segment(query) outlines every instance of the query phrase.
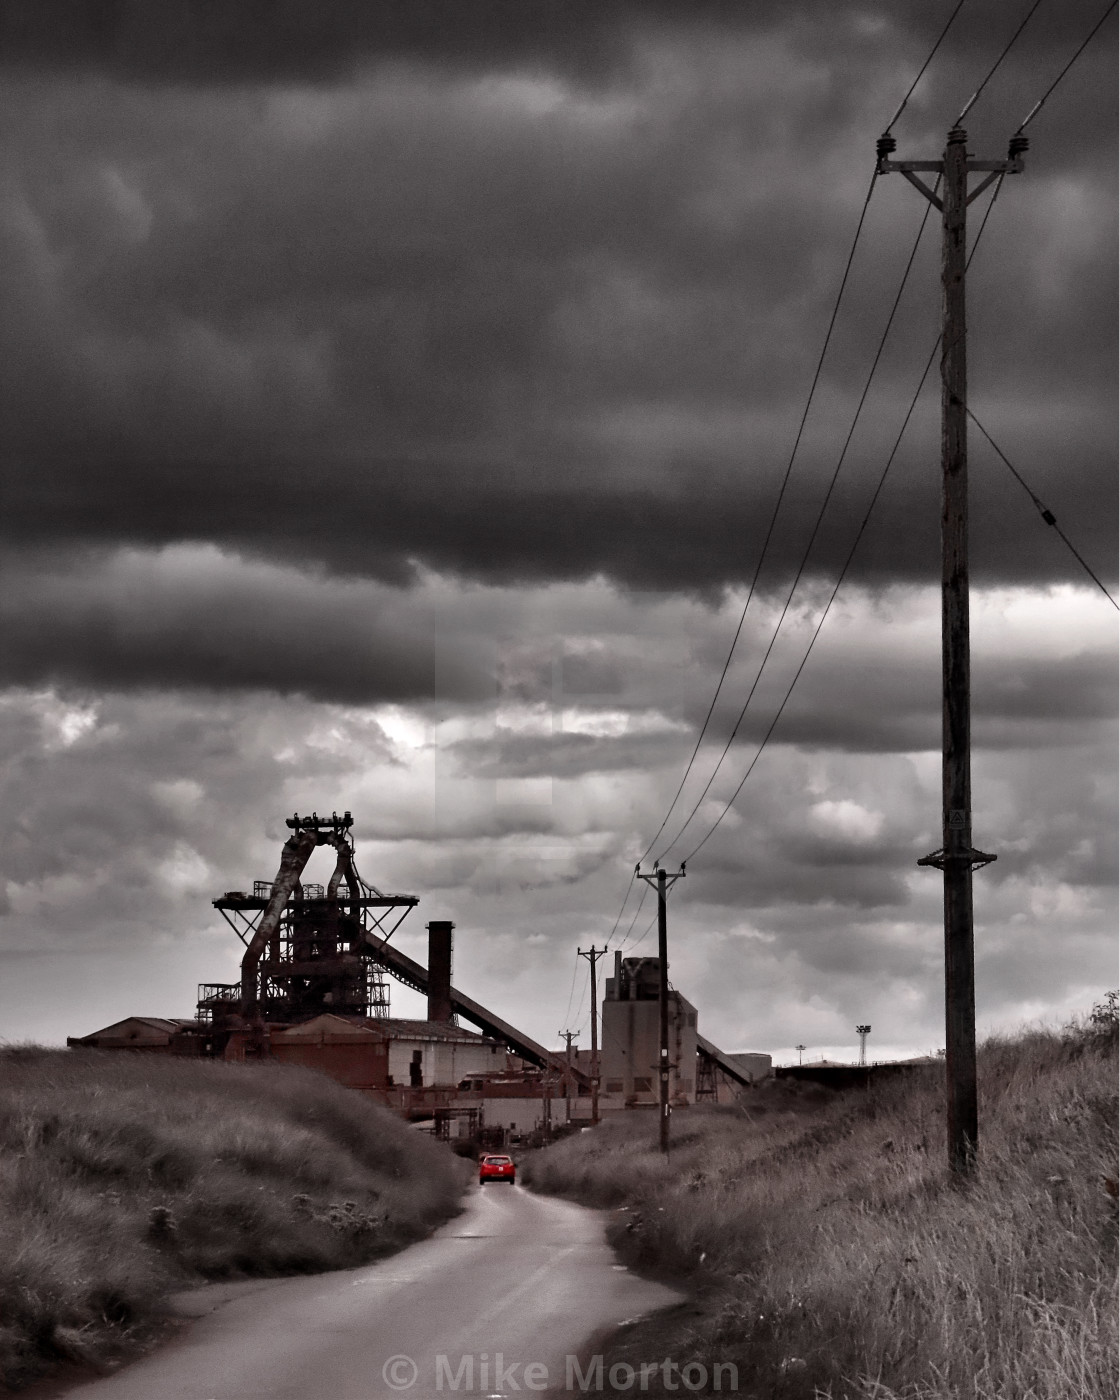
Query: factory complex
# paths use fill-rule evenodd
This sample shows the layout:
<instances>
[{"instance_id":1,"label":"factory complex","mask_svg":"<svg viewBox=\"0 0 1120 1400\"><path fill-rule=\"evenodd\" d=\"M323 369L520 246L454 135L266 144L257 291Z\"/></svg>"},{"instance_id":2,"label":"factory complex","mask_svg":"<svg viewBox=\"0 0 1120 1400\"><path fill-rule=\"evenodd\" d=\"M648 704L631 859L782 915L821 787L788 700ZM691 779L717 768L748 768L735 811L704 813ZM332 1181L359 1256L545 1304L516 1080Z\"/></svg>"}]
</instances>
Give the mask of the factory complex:
<instances>
[{"instance_id":1,"label":"factory complex","mask_svg":"<svg viewBox=\"0 0 1120 1400\"><path fill-rule=\"evenodd\" d=\"M355 867L350 812L323 818L293 816L275 879L227 892L213 902L244 945L239 983L200 985L194 1019L133 1016L87 1035L67 1038L70 1047L207 1057L229 1061L271 1060L316 1069L444 1138L476 1138L491 1145L547 1137L564 1126L596 1122L599 1114L657 1107L660 961L616 955L601 1007L601 1035L593 1049L549 1051L452 985L453 922L429 922L427 967L397 949L389 940L419 899L412 895L388 894L362 880ZM666 996L670 1039L670 1102L679 1109L700 1101L731 1102L742 1088L772 1073L768 1054L726 1055L699 1034L697 1011L678 991ZM390 1014L390 978L427 996L427 1019L394 1019ZM310 855L321 845L336 850L336 868L326 887L301 880Z\"/></svg>"}]
</instances>

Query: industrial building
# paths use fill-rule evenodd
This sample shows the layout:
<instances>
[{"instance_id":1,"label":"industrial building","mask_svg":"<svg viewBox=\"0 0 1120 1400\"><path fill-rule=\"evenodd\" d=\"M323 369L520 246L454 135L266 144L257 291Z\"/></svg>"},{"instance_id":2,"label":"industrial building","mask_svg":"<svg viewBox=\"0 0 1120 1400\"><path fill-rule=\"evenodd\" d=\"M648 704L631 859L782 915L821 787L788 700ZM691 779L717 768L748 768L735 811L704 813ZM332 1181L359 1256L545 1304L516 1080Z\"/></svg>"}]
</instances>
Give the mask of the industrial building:
<instances>
[{"instance_id":1,"label":"industrial building","mask_svg":"<svg viewBox=\"0 0 1120 1400\"><path fill-rule=\"evenodd\" d=\"M620 951L615 953L614 977L607 978L602 1009L601 1100L602 1111L655 1105L659 1097L658 1068L660 1037L660 963L653 957L623 959ZM668 990L670 1104L684 1107L696 1100L697 1011L677 990Z\"/></svg>"},{"instance_id":2,"label":"industrial building","mask_svg":"<svg viewBox=\"0 0 1120 1400\"><path fill-rule=\"evenodd\" d=\"M139 1016L132 1016L83 1037L68 1037L67 1046L109 1050L145 1051L180 1055L199 1055L204 1053L204 1043L198 1034L199 1026L196 1020Z\"/></svg>"},{"instance_id":3,"label":"industrial building","mask_svg":"<svg viewBox=\"0 0 1120 1400\"><path fill-rule=\"evenodd\" d=\"M245 946L239 982L201 984L195 1020L132 1017L66 1043L71 1046L244 1060L268 1059L313 1068L450 1137L486 1129L505 1138L544 1133L564 1122L591 1120L592 1080L598 1068L603 1112L653 1105L657 1100L658 960L617 958L603 1006L601 1063L596 1066L586 1051L565 1056L549 1051L452 986L453 922L429 922L427 968L389 943L394 932L418 901L414 895L386 893L364 881L355 868L351 813L291 817L277 875L245 890L230 890L212 902ZM684 1107L700 1098L725 1099L769 1069L769 1056L727 1056L698 1035L696 1010L679 992L670 991L671 1103ZM390 977L428 996L427 1019L393 1019L390 1014ZM335 870L326 886L302 880L309 858L320 845L334 849Z\"/></svg>"},{"instance_id":4,"label":"industrial building","mask_svg":"<svg viewBox=\"0 0 1120 1400\"><path fill-rule=\"evenodd\" d=\"M660 961L655 957L625 958L616 950L613 976L606 979L602 1013L602 1045L600 1071L600 1105L603 1112L654 1106L659 1102L658 1066L660 1041ZM668 988L669 1098L671 1106L684 1107L699 1101L730 1102L743 1087L772 1074L771 1056L759 1053L726 1054L699 1035L697 1010L679 991Z\"/></svg>"},{"instance_id":5,"label":"industrial building","mask_svg":"<svg viewBox=\"0 0 1120 1400\"><path fill-rule=\"evenodd\" d=\"M488 1075L506 1069L506 1049L498 1042L446 1023L411 1020L350 1020L327 1012L304 1023L273 1029L269 1037L270 1057L319 1069L344 1082L373 1091L400 1089L414 1091L459 1084L466 1075Z\"/></svg>"}]
</instances>

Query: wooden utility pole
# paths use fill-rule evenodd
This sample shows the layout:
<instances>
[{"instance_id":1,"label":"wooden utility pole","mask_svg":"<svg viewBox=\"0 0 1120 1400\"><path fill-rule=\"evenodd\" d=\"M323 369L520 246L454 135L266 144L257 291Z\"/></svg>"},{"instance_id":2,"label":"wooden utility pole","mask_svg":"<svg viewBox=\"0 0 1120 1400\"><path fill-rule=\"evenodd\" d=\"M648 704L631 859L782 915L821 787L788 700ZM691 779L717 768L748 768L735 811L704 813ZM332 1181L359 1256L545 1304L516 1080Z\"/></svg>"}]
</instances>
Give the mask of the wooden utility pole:
<instances>
[{"instance_id":1,"label":"wooden utility pole","mask_svg":"<svg viewBox=\"0 0 1120 1400\"><path fill-rule=\"evenodd\" d=\"M941 450L942 470L942 847L917 863L942 869L944 886L947 1125L949 1165L954 1174L973 1172L978 1142L976 1060L972 872L997 858L973 848L971 811L966 326L965 284L967 263L966 212L968 204L1002 175L1020 173L1028 139L1013 135L1006 161L970 159L965 129L954 126L940 161L893 161L894 137L882 136L877 147L879 173L901 172L942 214ZM942 195L919 178L918 172L935 172L942 180ZM985 172L985 178L969 193L969 172Z\"/></svg>"},{"instance_id":2,"label":"wooden utility pole","mask_svg":"<svg viewBox=\"0 0 1120 1400\"><path fill-rule=\"evenodd\" d=\"M652 886L656 883L658 899L659 1015L659 1052L658 1065L659 1087L659 1143L661 1152L667 1154L670 1146L670 1110L669 1082L670 1072L669 1047L667 925L666 897L668 888L686 874L684 861L676 875L670 876L655 861L655 873L643 875L638 866L635 874Z\"/></svg>"},{"instance_id":3,"label":"wooden utility pole","mask_svg":"<svg viewBox=\"0 0 1120 1400\"><path fill-rule=\"evenodd\" d=\"M597 977L596 964L598 959L606 954L608 948L596 949L593 944L591 949L586 951L577 949L578 955L589 959L591 986L591 1066L592 1088L592 1112L591 1121L593 1126L599 1124L599 1087L600 1083L597 996Z\"/></svg>"},{"instance_id":4,"label":"wooden utility pole","mask_svg":"<svg viewBox=\"0 0 1120 1400\"><path fill-rule=\"evenodd\" d=\"M566 1124L571 1124L571 1095L572 1085L573 1041L577 1032L568 1030L560 1032L561 1037L566 1041L565 1056L567 1069L565 1075Z\"/></svg>"}]
</instances>

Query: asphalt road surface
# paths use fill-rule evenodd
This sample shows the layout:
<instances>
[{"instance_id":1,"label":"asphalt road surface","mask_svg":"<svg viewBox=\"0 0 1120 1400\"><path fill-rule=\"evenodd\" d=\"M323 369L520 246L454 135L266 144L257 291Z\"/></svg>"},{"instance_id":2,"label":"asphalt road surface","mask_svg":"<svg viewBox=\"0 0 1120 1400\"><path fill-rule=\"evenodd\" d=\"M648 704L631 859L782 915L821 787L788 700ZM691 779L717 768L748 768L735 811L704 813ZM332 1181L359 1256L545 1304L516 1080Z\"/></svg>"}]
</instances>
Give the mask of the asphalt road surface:
<instances>
[{"instance_id":1,"label":"asphalt road surface","mask_svg":"<svg viewBox=\"0 0 1120 1400\"><path fill-rule=\"evenodd\" d=\"M579 1352L596 1333L680 1300L668 1287L641 1280L617 1264L604 1239L605 1216L564 1201L534 1195L506 1184L489 1184L467 1196L467 1210L428 1239L384 1261L358 1269L255 1285L218 1286L187 1295L187 1310L202 1314L175 1341L116 1374L67 1391L66 1400L313 1400L380 1400L385 1396L431 1397L457 1393L488 1397L581 1389L589 1363Z\"/></svg>"}]
</instances>

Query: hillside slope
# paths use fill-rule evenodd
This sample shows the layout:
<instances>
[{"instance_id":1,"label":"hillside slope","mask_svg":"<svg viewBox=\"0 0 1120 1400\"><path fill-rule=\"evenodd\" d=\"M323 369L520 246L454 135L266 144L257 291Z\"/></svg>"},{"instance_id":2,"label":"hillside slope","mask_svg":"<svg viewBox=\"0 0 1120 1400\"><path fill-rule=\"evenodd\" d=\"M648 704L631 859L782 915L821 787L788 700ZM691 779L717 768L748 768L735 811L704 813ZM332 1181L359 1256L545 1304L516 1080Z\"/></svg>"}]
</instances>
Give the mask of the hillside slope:
<instances>
[{"instance_id":1,"label":"hillside slope","mask_svg":"<svg viewBox=\"0 0 1120 1400\"><path fill-rule=\"evenodd\" d=\"M717 1360L738 1366L738 1394L774 1400L840 1400L1116 1400L1117 1046L1115 1018L1106 1006L1084 1025L987 1043L980 1051L981 1149L978 1176L968 1186L951 1185L945 1166L944 1098L940 1077L843 1095L781 1079L746 1095L741 1109L690 1109L673 1117L674 1149L667 1164L658 1153L653 1115L631 1114L537 1154L524 1174L533 1187L616 1208L611 1236L627 1261L692 1286L695 1301L673 1317L641 1325L618 1343L606 1362L698 1361L711 1378ZM664 1394L653 1376L647 1394Z\"/></svg>"},{"instance_id":2,"label":"hillside slope","mask_svg":"<svg viewBox=\"0 0 1120 1400\"><path fill-rule=\"evenodd\" d=\"M155 1333L166 1293L199 1280L320 1270L354 1265L401 1247L455 1212L468 1174L467 1164L361 1096L313 1072L277 1065L244 1066L143 1055L22 1049L0 1050L0 1384L13 1388L61 1360L101 1363L127 1355Z\"/></svg>"}]
</instances>

